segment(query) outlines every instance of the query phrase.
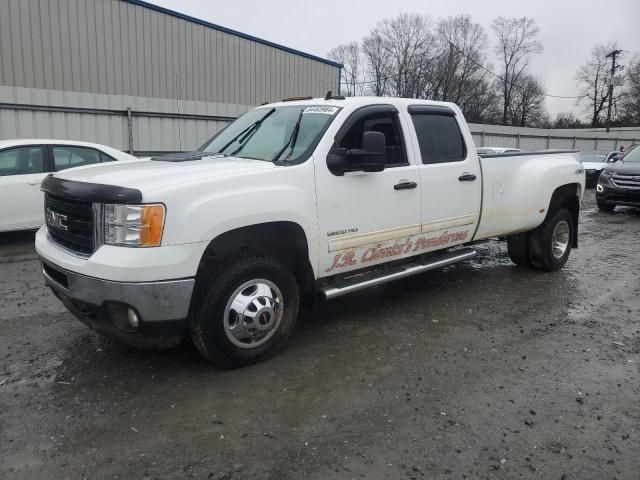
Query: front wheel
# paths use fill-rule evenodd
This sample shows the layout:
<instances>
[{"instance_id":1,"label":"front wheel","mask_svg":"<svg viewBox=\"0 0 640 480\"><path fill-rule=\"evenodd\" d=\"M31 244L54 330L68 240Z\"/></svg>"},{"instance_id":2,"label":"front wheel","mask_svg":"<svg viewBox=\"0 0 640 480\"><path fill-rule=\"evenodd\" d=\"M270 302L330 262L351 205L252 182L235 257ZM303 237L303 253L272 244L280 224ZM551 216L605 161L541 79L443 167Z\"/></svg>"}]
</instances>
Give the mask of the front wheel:
<instances>
[{"instance_id":1,"label":"front wheel","mask_svg":"<svg viewBox=\"0 0 640 480\"><path fill-rule=\"evenodd\" d=\"M270 257L249 257L231 259L206 271L199 280L191 322L191 336L194 344L203 356L216 365L225 368L235 368L245 366L270 357L283 347L293 331L297 319L299 304L299 292L295 277L280 261Z\"/></svg>"},{"instance_id":2,"label":"front wheel","mask_svg":"<svg viewBox=\"0 0 640 480\"><path fill-rule=\"evenodd\" d=\"M567 261L572 247L572 242L575 235L575 228L573 217L571 213L568 209L562 208L556 211L551 215L537 228L531 232L529 243L530 254L530 258L532 266L543 271L556 271L563 267Z\"/></svg>"},{"instance_id":3,"label":"front wheel","mask_svg":"<svg viewBox=\"0 0 640 480\"><path fill-rule=\"evenodd\" d=\"M602 202L597 202L597 206L599 210L606 212L611 212L614 210L615 206L616 205L601 203Z\"/></svg>"}]
</instances>

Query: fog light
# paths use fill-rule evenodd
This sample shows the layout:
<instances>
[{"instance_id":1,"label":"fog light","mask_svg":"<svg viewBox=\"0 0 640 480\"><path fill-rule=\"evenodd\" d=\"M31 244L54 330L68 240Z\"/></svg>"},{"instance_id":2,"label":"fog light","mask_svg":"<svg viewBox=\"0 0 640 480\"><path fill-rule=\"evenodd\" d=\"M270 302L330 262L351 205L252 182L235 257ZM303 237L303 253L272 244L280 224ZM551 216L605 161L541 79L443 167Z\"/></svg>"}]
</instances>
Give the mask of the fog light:
<instances>
[{"instance_id":1,"label":"fog light","mask_svg":"<svg viewBox=\"0 0 640 480\"><path fill-rule=\"evenodd\" d=\"M130 327L134 329L137 329L139 325L139 318L136 312L132 308L128 308L127 313L127 317Z\"/></svg>"},{"instance_id":2,"label":"fog light","mask_svg":"<svg viewBox=\"0 0 640 480\"><path fill-rule=\"evenodd\" d=\"M601 193L605 190L604 189L602 185L598 183L596 187L596 191L599 193Z\"/></svg>"}]
</instances>

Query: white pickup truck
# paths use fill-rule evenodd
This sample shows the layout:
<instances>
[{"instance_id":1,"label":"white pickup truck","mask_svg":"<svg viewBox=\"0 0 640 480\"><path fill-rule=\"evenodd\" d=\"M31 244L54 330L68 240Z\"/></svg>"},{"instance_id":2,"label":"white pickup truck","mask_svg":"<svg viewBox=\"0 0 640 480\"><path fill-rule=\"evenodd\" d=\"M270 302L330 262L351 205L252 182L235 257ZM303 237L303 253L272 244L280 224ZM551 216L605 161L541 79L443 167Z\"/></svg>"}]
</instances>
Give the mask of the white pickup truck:
<instances>
[{"instance_id":1,"label":"white pickup truck","mask_svg":"<svg viewBox=\"0 0 640 480\"><path fill-rule=\"evenodd\" d=\"M563 266L577 241L577 223L586 178L576 152L520 153L479 157L461 112L454 104L398 98L332 97L323 98L300 98L261 106L249 111L211 139L197 152L160 157L142 163L105 165L52 174L43 181L47 224L37 232L36 245L47 283L75 316L97 331L139 345L170 347L189 337L206 358L223 367L243 366L271 355L285 344L295 325L301 299L330 298L474 257L473 243L488 238L506 238L511 259L517 264L551 272Z\"/></svg>"}]
</instances>

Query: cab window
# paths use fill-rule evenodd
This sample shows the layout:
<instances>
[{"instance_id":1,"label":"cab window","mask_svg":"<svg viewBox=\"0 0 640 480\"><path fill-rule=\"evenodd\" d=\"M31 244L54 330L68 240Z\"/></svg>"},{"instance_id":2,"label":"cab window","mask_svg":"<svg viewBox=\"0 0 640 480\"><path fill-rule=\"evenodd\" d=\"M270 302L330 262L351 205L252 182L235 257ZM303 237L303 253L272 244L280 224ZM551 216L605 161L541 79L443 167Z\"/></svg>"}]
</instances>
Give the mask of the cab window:
<instances>
[{"instance_id":1,"label":"cab window","mask_svg":"<svg viewBox=\"0 0 640 480\"><path fill-rule=\"evenodd\" d=\"M28 174L43 173L45 172L43 149L41 146L28 146L22 147L12 148L0 151L0 176L24 175Z\"/></svg>"},{"instance_id":2,"label":"cab window","mask_svg":"<svg viewBox=\"0 0 640 480\"><path fill-rule=\"evenodd\" d=\"M455 118L452 114L412 113L411 116L415 129L420 149L423 164L441 163L463 161L466 157L466 149L462 134Z\"/></svg>"},{"instance_id":3,"label":"cab window","mask_svg":"<svg viewBox=\"0 0 640 480\"><path fill-rule=\"evenodd\" d=\"M387 168L397 166L408 165L401 128L397 116L397 112L386 112L376 113L365 116L357 121L346 133L341 139L337 145L338 148L354 149L360 149L362 140L363 133L369 131L375 131L383 133L386 141L386 154L385 165Z\"/></svg>"}]
</instances>

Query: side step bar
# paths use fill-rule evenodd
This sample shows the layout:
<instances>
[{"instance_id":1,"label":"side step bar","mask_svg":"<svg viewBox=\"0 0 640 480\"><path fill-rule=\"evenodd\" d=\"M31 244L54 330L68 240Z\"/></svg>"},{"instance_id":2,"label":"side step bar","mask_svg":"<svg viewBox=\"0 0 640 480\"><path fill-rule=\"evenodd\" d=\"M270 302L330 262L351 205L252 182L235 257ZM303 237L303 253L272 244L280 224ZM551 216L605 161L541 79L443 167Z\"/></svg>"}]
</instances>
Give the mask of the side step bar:
<instances>
[{"instance_id":1,"label":"side step bar","mask_svg":"<svg viewBox=\"0 0 640 480\"><path fill-rule=\"evenodd\" d=\"M349 279L343 282L328 286L320 290L327 300L370 287L383 284L394 280L411 276L420 273L444 267L465 260L470 259L478 254L474 249L465 248L435 256L429 259L428 263L412 263L405 265L390 273L386 272L375 276L366 276L358 281L353 279Z\"/></svg>"}]
</instances>

